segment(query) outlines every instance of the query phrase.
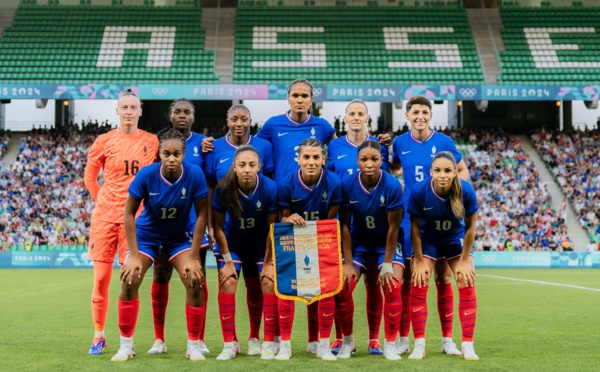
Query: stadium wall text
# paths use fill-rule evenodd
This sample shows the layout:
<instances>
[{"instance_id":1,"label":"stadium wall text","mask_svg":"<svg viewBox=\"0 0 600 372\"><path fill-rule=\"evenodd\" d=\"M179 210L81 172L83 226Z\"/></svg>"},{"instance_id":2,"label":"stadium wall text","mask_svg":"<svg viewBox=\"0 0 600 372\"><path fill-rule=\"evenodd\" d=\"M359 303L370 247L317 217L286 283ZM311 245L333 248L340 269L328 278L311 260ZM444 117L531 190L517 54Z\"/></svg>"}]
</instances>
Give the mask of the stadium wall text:
<instances>
[{"instance_id":1,"label":"stadium wall text","mask_svg":"<svg viewBox=\"0 0 600 372\"><path fill-rule=\"evenodd\" d=\"M93 268L93 261L89 260L87 256L87 252L34 252L12 251L0 252L0 268ZM216 268L216 261L213 255L209 253L206 260L206 268ZM119 268L116 258L113 267Z\"/></svg>"},{"instance_id":2,"label":"stadium wall text","mask_svg":"<svg viewBox=\"0 0 600 372\"><path fill-rule=\"evenodd\" d=\"M501 101L520 100L543 101L557 100L564 101L576 100L595 101L599 100L600 85L578 86L530 86L504 85L500 86L482 85L316 85L314 92L314 102L333 101L347 101L357 98L367 101L386 102L396 102L407 100L416 95L422 95L433 100L494 100ZM25 84L0 84L0 99L117 99L124 89L131 88L144 100L171 100L183 97L194 100L241 100L245 99L262 100L286 100L288 85L155 85L97 84L75 85Z\"/></svg>"},{"instance_id":3,"label":"stadium wall text","mask_svg":"<svg viewBox=\"0 0 600 372\"><path fill-rule=\"evenodd\" d=\"M600 268L600 252L491 252L474 252L475 266L479 268ZM87 258L87 252L34 252L11 251L7 252L0 252L0 268L92 268L92 261ZM216 268L216 260L210 254L207 258L207 268ZM118 264L115 260L114 267L119 268Z\"/></svg>"}]
</instances>

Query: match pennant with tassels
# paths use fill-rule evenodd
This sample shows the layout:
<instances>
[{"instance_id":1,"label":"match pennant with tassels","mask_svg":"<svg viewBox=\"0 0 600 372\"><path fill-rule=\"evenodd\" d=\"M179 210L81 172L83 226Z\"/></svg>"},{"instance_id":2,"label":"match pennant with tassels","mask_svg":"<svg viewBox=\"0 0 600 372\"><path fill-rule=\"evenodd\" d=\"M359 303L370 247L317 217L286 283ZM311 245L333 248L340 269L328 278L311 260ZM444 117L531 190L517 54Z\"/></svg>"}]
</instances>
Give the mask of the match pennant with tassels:
<instances>
[{"instance_id":1,"label":"match pennant with tassels","mask_svg":"<svg viewBox=\"0 0 600 372\"><path fill-rule=\"evenodd\" d=\"M307 304L311 304L320 299L332 296L338 293L342 287L342 270L340 229L338 220L332 220L307 221L306 227L296 226L290 223L276 223L271 226L271 234L275 271L275 293L280 298L301 301Z\"/></svg>"}]
</instances>

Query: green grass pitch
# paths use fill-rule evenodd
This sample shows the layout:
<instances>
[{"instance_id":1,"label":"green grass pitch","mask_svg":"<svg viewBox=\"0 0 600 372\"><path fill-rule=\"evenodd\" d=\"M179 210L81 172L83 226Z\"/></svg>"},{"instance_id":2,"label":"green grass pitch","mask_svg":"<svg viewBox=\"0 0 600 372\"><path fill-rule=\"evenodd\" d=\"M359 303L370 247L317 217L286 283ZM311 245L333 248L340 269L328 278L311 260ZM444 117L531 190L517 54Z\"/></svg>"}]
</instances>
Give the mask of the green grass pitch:
<instances>
[{"instance_id":1,"label":"green grass pitch","mask_svg":"<svg viewBox=\"0 0 600 372\"><path fill-rule=\"evenodd\" d=\"M90 306L92 271L79 269L2 269L0 275L0 371L41 371L172 370L277 371L307 370L380 371L390 370L499 371L586 371L600 370L600 269L542 269L524 270L482 269L477 271L478 319L475 335L475 349L482 360L475 362L468 362L459 357L450 357L440 353L441 339L435 299L435 287L430 288L429 315L427 330L427 357L420 361L408 360L406 356L394 362L366 353L367 335L364 288L361 284L355 292L355 333L359 349L351 359L325 363L306 353L306 313L304 304L297 303L293 340L293 358L289 361L265 361L244 355L248 331L244 284L239 285L237 308L237 331L242 343L242 353L232 361L220 362L215 360L223 345L217 311L216 270L209 270L210 292L206 342L212 353L205 362L192 363L185 359L186 336L183 286L179 280L173 280L166 323L167 355L150 356L145 353L153 343L152 319L149 294L151 271L141 288L140 311L135 338L137 357L126 363L116 364L109 361L117 349L119 341L117 324L116 301L119 288L118 273L115 269L111 289L111 302L106 332L108 345L103 356L91 357L87 354L93 335ZM460 325L456 316L454 328L454 340L460 346Z\"/></svg>"}]
</instances>

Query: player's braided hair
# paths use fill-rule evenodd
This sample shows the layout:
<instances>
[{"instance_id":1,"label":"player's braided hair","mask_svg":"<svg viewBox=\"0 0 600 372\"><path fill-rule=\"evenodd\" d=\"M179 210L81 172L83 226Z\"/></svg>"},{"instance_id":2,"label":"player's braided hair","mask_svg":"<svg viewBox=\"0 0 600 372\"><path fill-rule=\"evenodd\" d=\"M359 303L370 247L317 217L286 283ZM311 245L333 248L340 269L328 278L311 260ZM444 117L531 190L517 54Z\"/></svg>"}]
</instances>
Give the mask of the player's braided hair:
<instances>
[{"instance_id":1,"label":"player's braided hair","mask_svg":"<svg viewBox=\"0 0 600 372\"><path fill-rule=\"evenodd\" d=\"M239 183L237 175L232 166L227 173L216 186L216 188L221 190L221 198L223 203L226 207L228 212L237 218L240 218L243 212L238 193ZM235 163L237 157L244 152L251 152L255 153L260 164L260 157L258 151L253 147L249 145L242 145L234 152L233 162Z\"/></svg>"},{"instance_id":2,"label":"player's braided hair","mask_svg":"<svg viewBox=\"0 0 600 372\"><path fill-rule=\"evenodd\" d=\"M449 160L452 162L454 170L456 174L452 181L451 187L450 198L450 202L453 213L457 219L464 219L465 215L465 210L463 202L463 192L461 180L458 174L458 170L456 161L454 157L450 152L446 151L441 151L435 155L432 161L432 168L435 161L440 158L444 158Z\"/></svg>"},{"instance_id":3,"label":"player's braided hair","mask_svg":"<svg viewBox=\"0 0 600 372\"><path fill-rule=\"evenodd\" d=\"M183 151L185 154L186 146L186 141L183 136L180 132L172 128L171 128L160 134L159 140L160 144L160 148L162 148L162 146L165 141L173 139L178 140L181 142ZM160 149L159 152L160 154Z\"/></svg>"},{"instance_id":4,"label":"player's braided hair","mask_svg":"<svg viewBox=\"0 0 600 372\"><path fill-rule=\"evenodd\" d=\"M315 138L309 138L304 140L300 143L298 153L300 154L305 147L313 147L320 148L322 151L323 155L325 155L325 150L324 145L322 142Z\"/></svg>"},{"instance_id":5,"label":"player's braided hair","mask_svg":"<svg viewBox=\"0 0 600 372\"><path fill-rule=\"evenodd\" d=\"M294 85L302 83L307 85L308 87L309 85L311 97L313 97L314 86L306 79L302 78L298 78L300 79L296 79L289 84L288 89L288 95L290 94L291 90Z\"/></svg>"},{"instance_id":6,"label":"player's braided hair","mask_svg":"<svg viewBox=\"0 0 600 372\"><path fill-rule=\"evenodd\" d=\"M249 108L246 106L242 104L234 104L227 110L226 117L228 120L231 115L232 115L234 111L239 109L243 110L247 114L249 118L251 118L251 114Z\"/></svg>"},{"instance_id":7,"label":"player's braided hair","mask_svg":"<svg viewBox=\"0 0 600 372\"><path fill-rule=\"evenodd\" d=\"M381 145L376 141L369 139L367 140L365 140L358 148L358 152L359 152L363 149L369 147L367 148L372 148L376 150L381 154L382 150L381 149Z\"/></svg>"},{"instance_id":8,"label":"player's braided hair","mask_svg":"<svg viewBox=\"0 0 600 372\"><path fill-rule=\"evenodd\" d=\"M189 100L185 98L180 98L171 102L168 112L169 114L169 118L172 116L174 108L178 103L183 102L187 103L190 107L192 112L192 115L195 116L195 107L192 101Z\"/></svg>"}]
</instances>

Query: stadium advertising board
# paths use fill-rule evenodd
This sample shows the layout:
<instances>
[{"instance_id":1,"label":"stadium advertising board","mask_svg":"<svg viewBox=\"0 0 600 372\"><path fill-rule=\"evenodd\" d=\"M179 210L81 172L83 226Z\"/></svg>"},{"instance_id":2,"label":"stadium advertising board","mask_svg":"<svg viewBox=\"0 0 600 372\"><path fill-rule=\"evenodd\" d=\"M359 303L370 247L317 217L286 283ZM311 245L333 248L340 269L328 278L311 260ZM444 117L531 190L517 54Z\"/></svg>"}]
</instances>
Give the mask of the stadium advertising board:
<instances>
[{"instance_id":1,"label":"stadium advertising board","mask_svg":"<svg viewBox=\"0 0 600 372\"><path fill-rule=\"evenodd\" d=\"M36 252L14 251L0 252L0 268L91 268L93 267L93 262L87 256L87 252ZM207 257L206 268L216 268L216 260L212 254ZM116 257L113 266L115 269L120 267Z\"/></svg>"},{"instance_id":2,"label":"stadium advertising board","mask_svg":"<svg viewBox=\"0 0 600 372\"><path fill-rule=\"evenodd\" d=\"M416 95L422 95L432 100L486 100L499 101L522 100L538 101L575 100L596 101L600 99L600 85L578 86L531 86L503 85L499 86L479 85L316 85L314 91L314 102L333 101L347 101L357 98L367 101L382 102L397 102L408 99ZM25 84L0 84L0 99L117 99L124 89L131 88L144 100L170 100L185 97L195 100L241 100L245 99L262 100L286 100L288 85L188 85L182 84L160 85L145 84L133 86L126 84L95 84L73 85Z\"/></svg>"},{"instance_id":3,"label":"stadium advertising board","mask_svg":"<svg viewBox=\"0 0 600 372\"><path fill-rule=\"evenodd\" d=\"M474 260L476 268L593 268L600 268L600 252L510 252L487 251L483 252L474 252Z\"/></svg>"}]
</instances>

